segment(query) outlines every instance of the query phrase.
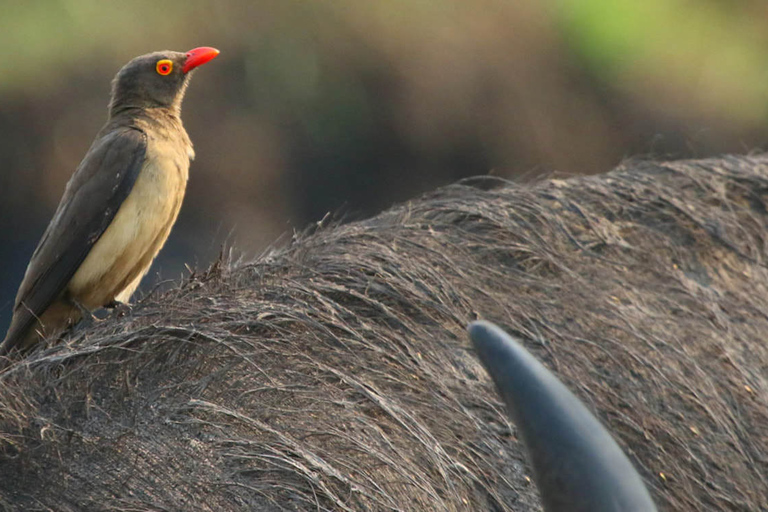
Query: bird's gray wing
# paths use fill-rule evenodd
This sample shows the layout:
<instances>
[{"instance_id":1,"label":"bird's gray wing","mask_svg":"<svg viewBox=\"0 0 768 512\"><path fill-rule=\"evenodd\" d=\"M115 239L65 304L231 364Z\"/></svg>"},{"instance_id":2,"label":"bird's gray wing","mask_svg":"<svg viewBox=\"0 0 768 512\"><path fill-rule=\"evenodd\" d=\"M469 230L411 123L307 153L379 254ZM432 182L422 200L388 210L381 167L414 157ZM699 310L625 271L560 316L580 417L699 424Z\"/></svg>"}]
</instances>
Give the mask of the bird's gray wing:
<instances>
[{"instance_id":1,"label":"bird's gray wing","mask_svg":"<svg viewBox=\"0 0 768 512\"><path fill-rule=\"evenodd\" d=\"M34 252L16 298L12 328L21 335L27 331L35 318L42 314L62 292L89 252L110 224L119 208L131 191L144 163L147 145L146 133L131 127L120 127L106 131L95 141L68 184L53 218ZM13 343L10 331L5 344ZM6 350L12 347L1 347Z\"/></svg>"}]
</instances>

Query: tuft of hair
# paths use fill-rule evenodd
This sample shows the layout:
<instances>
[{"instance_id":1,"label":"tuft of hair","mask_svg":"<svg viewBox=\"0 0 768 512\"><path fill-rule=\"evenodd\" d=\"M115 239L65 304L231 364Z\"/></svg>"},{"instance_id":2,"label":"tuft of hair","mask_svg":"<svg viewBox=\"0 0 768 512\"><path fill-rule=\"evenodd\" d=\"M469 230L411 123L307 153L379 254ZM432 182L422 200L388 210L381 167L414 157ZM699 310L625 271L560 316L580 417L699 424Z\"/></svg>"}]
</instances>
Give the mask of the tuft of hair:
<instances>
[{"instance_id":1,"label":"tuft of hair","mask_svg":"<svg viewBox=\"0 0 768 512\"><path fill-rule=\"evenodd\" d=\"M146 297L127 316L102 322L10 366L0 376L0 506L10 510L360 510L540 510L521 444L488 377L470 349L464 326L477 318L492 320L517 337L598 415L644 478L661 510L768 510L768 270L765 265L768 245L768 157L752 156L661 163L630 162L605 175L546 181L521 187L501 180L479 179L452 185L364 221L316 230L249 263L222 260L170 291Z\"/></svg>"}]
</instances>

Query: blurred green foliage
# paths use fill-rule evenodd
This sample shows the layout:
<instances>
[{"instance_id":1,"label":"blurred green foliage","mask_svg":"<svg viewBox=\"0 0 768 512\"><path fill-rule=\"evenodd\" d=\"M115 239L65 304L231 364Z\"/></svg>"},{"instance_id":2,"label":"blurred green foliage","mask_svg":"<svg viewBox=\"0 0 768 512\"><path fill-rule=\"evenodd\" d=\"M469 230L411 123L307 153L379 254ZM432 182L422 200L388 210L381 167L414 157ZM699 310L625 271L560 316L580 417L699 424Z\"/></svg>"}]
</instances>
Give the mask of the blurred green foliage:
<instances>
[{"instance_id":1,"label":"blurred green foliage","mask_svg":"<svg viewBox=\"0 0 768 512\"><path fill-rule=\"evenodd\" d=\"M732 116L752 122L765 120L768 106L768 10L764 2L668 0L646 0L639 2L608 0L560 0L556 10L563 30L576 50L582 54L595 73L622 87L652 94L664 89L678 89L680 94L673 95L674 101L690 101L703 110L721 110ZM704 84L693 97L687 96L692 84Z\"/></svg>"},{"instance_id":2,"label":"blurred green foliage","mask_svg":"<svg viewBox=\"0 0 768 512\"><path fill-rule=\"evenodd\" d=\"M48 79L72 67L84 67L115 54L115 48L126 42L132 46L147 38L156 39L158 34L165 35L171 40L184 30L185 16L173 15L167 4L160 2L103 2L84 0L38 0L19 2L10 0L3 2L0 20L0 43L7 50L0 53L0 65L3 75L0 88L52 87L57 82ZM174 3L174 7L179 8L183 3Z\"/></svg>"},{"instance_id":3,"label":"blurred green foliage","mask_svg":"<svg viewBox=\"0 0 768 512\"><path fill-rule=\"evenodd\" d=\"M152 49L194 46L194 35L213 35L244 46L258 47L259 57L250 60L256 75L268 74L281 86L279 96L301 101L312 97L318 74L318 56L313 50L314 40L330 30L348 30L361 13L374 28L371 34L373 41L382 34L395 38L404 32L422 31L427 38L447 27L454 30L466 21L466 4L457 0L428 0L361 3L355 0L246 2L242 1L218 2L195 0L108 2L92 0L58 0L19 2L5 0L0 18L0 44L7 50L0 53L0 92L55 87L54 77L70 68L109 67L134 55L148 51L146 41L152 41ZM703 111L719 111L747 122L763 121L768 107L768 10L762 2L699 0L646 0L639 3L625 0L541 0L570 46L598 78L638 95L649 94L664 103L658 92L670 92L670 102L691 102ZM473 2L473 9L486 9L514 15L514 10L501 1ZM690 83L705 84L689 96ZM337 90L337 94L357 94L361 91ZM260 9L265 15L262 23L258 23ZM250 34L246 25L255 21ZM340 90L350 84L339 83Z\"/></svg>"}]
</instances>

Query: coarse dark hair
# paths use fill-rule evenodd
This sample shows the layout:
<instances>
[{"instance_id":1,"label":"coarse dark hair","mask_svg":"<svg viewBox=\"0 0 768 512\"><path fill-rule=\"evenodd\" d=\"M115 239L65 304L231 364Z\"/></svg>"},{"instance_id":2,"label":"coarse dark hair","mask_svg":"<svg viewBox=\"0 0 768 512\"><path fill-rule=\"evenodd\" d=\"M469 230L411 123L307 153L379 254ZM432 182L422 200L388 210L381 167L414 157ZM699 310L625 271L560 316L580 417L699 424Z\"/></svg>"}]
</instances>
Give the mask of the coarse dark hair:
<instances>
[{"instance_id":1,"label":"coarse dark hair","mask_svg":"<svg viewBox=\"0 0 768 512\"><path fill-rule=\"evenodd\" d=\"M583 400L610 430L641 473L661 510L764 510L768 508L768 282L766 259L768 156L743 156L661 163L633 160L604 175L519 185L491 178L464 181L391 209L369 220L316 229L250 262L224 258L170 290L145 297L128 314L81 329L54 346L40 348L0 374L0 507L9 510L449 510L539 510L540 504L516 431L471 348L465 330L468 321L490 319L518 338Z\"/></svg>"}]
</instances>

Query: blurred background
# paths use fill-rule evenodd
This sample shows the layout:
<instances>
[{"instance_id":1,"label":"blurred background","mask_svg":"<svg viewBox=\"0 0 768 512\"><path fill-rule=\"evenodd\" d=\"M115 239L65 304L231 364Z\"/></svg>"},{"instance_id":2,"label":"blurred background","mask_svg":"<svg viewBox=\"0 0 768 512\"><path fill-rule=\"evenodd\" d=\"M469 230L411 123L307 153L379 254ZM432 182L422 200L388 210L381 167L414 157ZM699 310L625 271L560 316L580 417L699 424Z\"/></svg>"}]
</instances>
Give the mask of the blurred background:
<instances>
[{"instance_id":1,"label":"blurred background","mask_svg":"<svg viewBox=\"0 0 768 512\"><path fill-rule=\"evenodd\" d=\"M346 0L138 1L56 0L21 2L1 0L0 17L0 331L4 332L24 269L61 196L66 183L105 120L112 76L132 57L155 50L215 46L223 53L196 73L188 92L182 117L196 148L186 199L174 232L141 288L146 291L160 280L177 280L187 269L207 267L226 243L248 258L330 213L345 220L361 218L463 177L487 173L525 181L555 172L564 175L605 172L627 157L681 158L760 150L765 144L768 115L768 3L763 0L400 0L374 1Z\"/></svg>"}]
</instances>

